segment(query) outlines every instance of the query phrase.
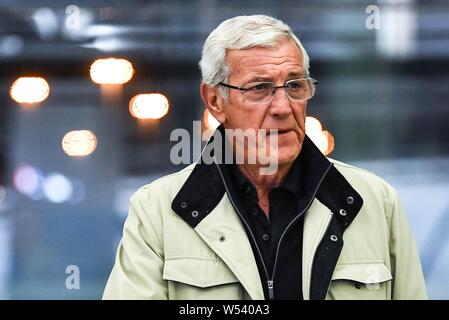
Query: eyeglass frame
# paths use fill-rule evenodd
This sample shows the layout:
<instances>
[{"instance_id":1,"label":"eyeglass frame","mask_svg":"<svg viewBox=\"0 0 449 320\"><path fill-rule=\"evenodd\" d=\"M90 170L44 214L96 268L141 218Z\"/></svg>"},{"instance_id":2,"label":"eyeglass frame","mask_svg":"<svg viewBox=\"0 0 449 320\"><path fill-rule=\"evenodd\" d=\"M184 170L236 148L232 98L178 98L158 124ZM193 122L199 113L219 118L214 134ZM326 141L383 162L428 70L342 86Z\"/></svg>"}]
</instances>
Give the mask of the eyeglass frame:
<instances>
[{"instance_id":1,"label":"eyeglass frame","mask_svg":"<svg viewBox=\"0 0 449 320\"><path fill-rule=\"evenodd\" d=\"M252 104L263 103L261 104L271 103L275 97L275 93L276 89L284 88L284 89L289 100L296 101L305 101L310 99L314 96L315 92L316 86L318 83L318 81L310 77L305 77L307 78L297 78L288 80L281 86L274 86L274 83L270 82L261 82L256 85L249 88L245 88L231 85L223 82L218 83L218 85L221 85L228 88L238 90L244 94L244 93L249 91L256 86L262 84L268 84L272 85L273 89L270 100L265 102L249 102ZM311 85L315 87L312 91L313 93L309 98L305 99L295 99L291 98L288 92L286 87L287 83L291 82L292 81L296 81L299 80L307 80L310 87L310 82L308 81L311 81Z\"/></svg>"}]
</instances>

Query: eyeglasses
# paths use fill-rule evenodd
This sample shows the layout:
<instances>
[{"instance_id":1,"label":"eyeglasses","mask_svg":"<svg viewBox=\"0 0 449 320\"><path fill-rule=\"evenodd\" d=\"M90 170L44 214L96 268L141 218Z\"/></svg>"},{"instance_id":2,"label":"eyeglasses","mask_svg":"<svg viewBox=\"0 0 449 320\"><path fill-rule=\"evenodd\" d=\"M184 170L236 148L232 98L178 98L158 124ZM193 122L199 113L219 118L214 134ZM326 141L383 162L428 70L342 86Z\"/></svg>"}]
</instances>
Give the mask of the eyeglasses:
<instances>
[{"instance_id":1,"label":"eyeglasses","mask_svg":"<svg viewBox=\"0 0 449 320\"><path fill-rule=\"evenodd\" d=\"M313 97L318 83L315 79L309 78L302 78L298 79L293 79L286 82L281 86L276 86L272 83L268 82L262 82L248 88L237 87L221 82L218 84L225 87L238 90L242 92L248 102L252 104L264 104L272 102L274 98L276 89L284 88L289 99L293 101L302 101L307 100Z\"/></svg>"}]
</instances>

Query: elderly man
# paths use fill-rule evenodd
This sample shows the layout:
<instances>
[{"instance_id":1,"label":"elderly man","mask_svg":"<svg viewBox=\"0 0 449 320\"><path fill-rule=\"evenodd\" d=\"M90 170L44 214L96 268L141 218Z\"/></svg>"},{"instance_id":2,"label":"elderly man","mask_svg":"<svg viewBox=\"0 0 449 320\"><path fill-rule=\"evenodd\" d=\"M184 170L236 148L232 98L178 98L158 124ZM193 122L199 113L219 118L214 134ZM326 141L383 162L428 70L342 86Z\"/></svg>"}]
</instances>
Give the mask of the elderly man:
<instances>
[{"instance_id":1,"label":"elderly man","mask_svg":"<svg viewBox=\"0 0 449 320\"><path fill-rule=\"evenodd\" d=\"M426 299L426 291L418 254L395 190L374 174L325 157L305 134L306 101L313 97L316 83L309 75L309 58L299 40L283 22L268 16L237 16L223 22L210 34L205 43L200 64L203 79L200 89L205 106L221 124L209 141L208 146L224 140L239 140L225 135L225 130L235 130L261 132L254 145L247 140L220 146L215 150L232 153L232 161L242 155L243 161L226 163L222 152L215 152L212 163L200 160L177 173L162 178L138 190L130 199L130 209L114 266L104 293L104 298L113 299ZM249 161L249 156L263 147L276 162L276 170L268 174L262 170L268 165L259 161Z\"/></svg>"}]
</instances>

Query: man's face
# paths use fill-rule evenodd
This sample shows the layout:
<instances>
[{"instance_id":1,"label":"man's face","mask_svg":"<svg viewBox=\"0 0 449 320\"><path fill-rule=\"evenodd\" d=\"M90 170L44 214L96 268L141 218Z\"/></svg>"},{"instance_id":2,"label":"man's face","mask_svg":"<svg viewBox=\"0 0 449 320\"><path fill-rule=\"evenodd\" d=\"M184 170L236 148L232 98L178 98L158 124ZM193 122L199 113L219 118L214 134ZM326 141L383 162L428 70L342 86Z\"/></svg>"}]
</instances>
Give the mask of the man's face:
<instances>
[{"instance_id":1,"label":"man's face","mask_svg":"<svg viewBox=\"0 0 449 320\"><path fill-rule=\"evenodd\" d=\"M307 101L290 101L284 89L277 89L273 101L267 104L250 104L239 90L230 89L228 102L224 102L223 112L221 119L226 129L240 129L244 130L251 129L266 129L268 133L270 129L276 129L280 132L277 136L278 142L278 165L285 165L293 162L300 152L305 135L305 122ZM281 41L277 48L267 48L257 47L244 50L228 50L227 55L227 60L230 67L230 73L228 84L239 87L248 88L262 82L271 82L276 86L284 85L285 81L304 77L303 61L301 53L296 44L290 40ZM267 144L273 136L267 135Z\"/></svg>"}]
</instances>

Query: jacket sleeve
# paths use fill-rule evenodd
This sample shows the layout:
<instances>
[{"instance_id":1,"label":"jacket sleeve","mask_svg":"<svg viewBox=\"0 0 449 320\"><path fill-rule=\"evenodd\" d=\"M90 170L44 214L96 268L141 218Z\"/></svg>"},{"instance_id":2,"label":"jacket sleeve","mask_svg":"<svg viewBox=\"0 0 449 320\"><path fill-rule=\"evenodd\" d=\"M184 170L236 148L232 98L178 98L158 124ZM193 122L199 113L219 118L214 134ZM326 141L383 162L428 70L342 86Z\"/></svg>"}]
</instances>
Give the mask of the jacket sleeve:
<instances>
[{"instance_id":1,"label":"jacket sleeve","mask_svg":"<svg viewBox=\"0 0 449 320\"><path fill-rule=\"evenodd\" d=\"M167 299L167 283L162 279L163 263L164 265L162 243L155 226L142 203L147 203L143 192L138 191L130 199L129 213L124 226L123 235L117 251L115 264L110 275L103 295L103 299L154 299L158 300Z\"/></svg>"},{"instance_id":2,"label":"jacket sleeve","mask_svg":"<svg viewBox=\"0 0 449 320\"><path fill-rule=\"evenodd\" d=\"M427 299L427 294L420 260L417 248L396 191L393 191L390 204L390 252L392 271L393 275L392 299L396 300L407 299L413 300L420 299Z\"/></svg>"}]
</instances>

